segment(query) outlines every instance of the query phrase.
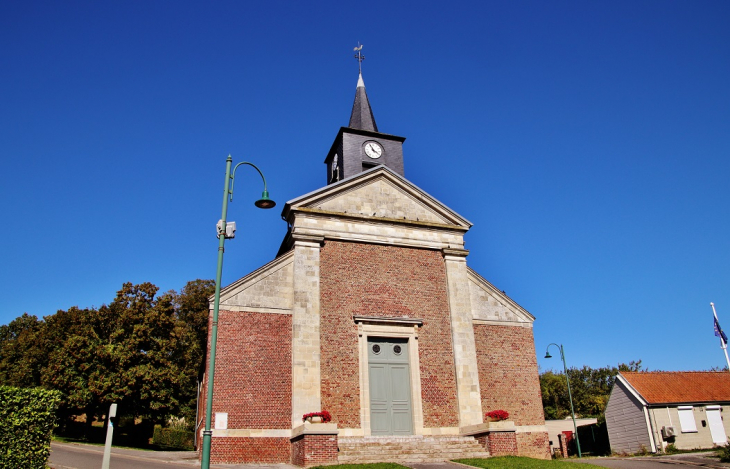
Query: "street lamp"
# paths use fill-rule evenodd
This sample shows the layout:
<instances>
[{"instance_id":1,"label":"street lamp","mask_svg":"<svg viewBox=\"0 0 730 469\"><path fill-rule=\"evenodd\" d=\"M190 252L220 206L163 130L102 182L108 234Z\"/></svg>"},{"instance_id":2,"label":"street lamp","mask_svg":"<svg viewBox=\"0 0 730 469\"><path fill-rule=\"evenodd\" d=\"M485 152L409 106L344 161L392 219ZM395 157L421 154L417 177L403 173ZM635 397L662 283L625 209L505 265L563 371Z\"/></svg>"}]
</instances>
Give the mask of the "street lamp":
<instances>
[{"instance_id":1,"label":"street lamp","mask_svg":"<svg viewBox=\"0 0 730 469\"><path fill-rule=\"evenodd\" d=\"M217 337L217 332L224 248L225 238L234 238L235 228L235 223L231 222L231 228L226 223L228 203L233 197L233 186L236 169L242 165L248 165L254 168L261 175L264 185L264 190L261 198L255 202L256 206L263 209L273 208L276 204L269 196L263 174L254 164L247 162L238 163L231 173L232 158L230 154L226 161L226 172L224 186L222 213L222 218L217 224L219 242L214 305L208 373L208 382L206 406L206 421L203 436L203 448L201 464L201 469L209 469L211 448L212 433L211 426L213 390Z\"/></svg>"},{"instance_id":2,"label":"street lamp","mask_svg":"<svg viewBox=\"0 0 730 469\"><path fill-rule=\"evenodd\" d=\"M563 346L553 343L547 345L545 358L553 358L549 353L549 347L553 345L559 348L560 354L564 367L566 379L572 418L574 425L575 434L576 442L578 453L578 457L582 458L581 450L575 417L569 378L568 376L567 367L565 359Z\"/></svg>"}]
</instances>

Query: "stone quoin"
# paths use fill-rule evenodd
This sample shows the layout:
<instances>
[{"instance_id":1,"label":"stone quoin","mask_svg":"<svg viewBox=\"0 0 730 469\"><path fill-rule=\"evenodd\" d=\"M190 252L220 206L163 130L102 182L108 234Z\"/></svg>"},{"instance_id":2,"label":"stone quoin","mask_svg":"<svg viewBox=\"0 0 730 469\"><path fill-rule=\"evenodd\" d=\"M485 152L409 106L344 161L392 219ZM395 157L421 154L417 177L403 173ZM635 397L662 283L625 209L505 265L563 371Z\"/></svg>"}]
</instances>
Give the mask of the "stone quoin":
<instances>
[{"instance_id":1,"label":"stone quoin","mask_svg":"<svg viewBox=\"0 0 730 469\"><path fill-rule=\"evenodd\" d=\"M548 435L543 416L532 327L534 317L468 266L463 237L472 223L404 178L403 138L379 132L360 74L349 125L340 129L325 159L328 185L287 202L281 212L289 227L275 260L222 289L221 294L213 403L214 421L223 422L213 429L211 463L292 463L304 467L342 462L423 461L508 454L549 459ZM327 423L302 422L302 415L327 410L333 419ZM484 413L499 409L509 412L508 421L488 423ZM205 409L207 379L202 378L198 409ZM205 422L197 422L200 435Z\"/></svg>"}]
</instances>

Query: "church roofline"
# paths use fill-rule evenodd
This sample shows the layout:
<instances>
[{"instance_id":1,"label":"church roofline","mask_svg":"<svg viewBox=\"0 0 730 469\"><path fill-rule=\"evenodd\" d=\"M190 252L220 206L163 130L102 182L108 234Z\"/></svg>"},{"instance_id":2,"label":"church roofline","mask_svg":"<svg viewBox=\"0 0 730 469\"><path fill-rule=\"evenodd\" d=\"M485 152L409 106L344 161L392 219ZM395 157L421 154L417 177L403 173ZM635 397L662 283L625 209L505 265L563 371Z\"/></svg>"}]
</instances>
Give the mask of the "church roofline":
<instances>
[{"instance_id":1,"label":"church roofline","mask_svg":"<svg viewBox=\"0 0 730 469\"><path fill-rule=\"evenodd\" d=\"M304 207L298 207L291 210L295 211L319 215L330 216L335 216L339 218L345 218L357 220L364 220L376 222L391 223L414 226L436 228L460 231L466 232L470 228L459 225L453 225L423 221L382 217L374 217L352 213L345 213L329 211Z\"/></svg>"},{"instance_id":2,"label":"church roofline","mask_svg":"<svg viewBox=\"0 0 730 469\"><path fill-rule=\"evenodd\" d=\"M298 208L297 206L315 202L329 197L333 194L347 189L369 179L380 176L384 176L399 184L403 188L420 198L456 225L452 229L464 228L468 230L473 224L468 220L402 176L385 166L379 165L370 169L306 194L286 202L281 213L282 218L288 221L290 213Z\"/></svg>"},{"instance_id":3,"label":"church roofline","mask_svg":"<svg viewBox=\"0 0 730 469\"><path fill-rule=\"evenodd\" d=\"M473 280L480 283L489 290L496 296L502 299L512 307L521 313L527 316L530 321L536 320L535 316L530 313L509 297L507 294L500 290L470 267L467 265L468 274L472 276Z\"/></svg>"},{"instance_id":4,"label":"church roofline","mask_svg":"<svg viewBox=\"0 0 730 469\"><path fill-rule=\"evenodd\" d=\"M278 254L274 259L250 273L226 286L221 288L220 296L221 302L225 301L240 288L244 286L249 282L264 274L267 270L271 270L290 260L289 258L293 256L293 252L289 253ZM210 307L212 310L215 295L213 294L208 297Z\"/></svg>"}]
</instances>

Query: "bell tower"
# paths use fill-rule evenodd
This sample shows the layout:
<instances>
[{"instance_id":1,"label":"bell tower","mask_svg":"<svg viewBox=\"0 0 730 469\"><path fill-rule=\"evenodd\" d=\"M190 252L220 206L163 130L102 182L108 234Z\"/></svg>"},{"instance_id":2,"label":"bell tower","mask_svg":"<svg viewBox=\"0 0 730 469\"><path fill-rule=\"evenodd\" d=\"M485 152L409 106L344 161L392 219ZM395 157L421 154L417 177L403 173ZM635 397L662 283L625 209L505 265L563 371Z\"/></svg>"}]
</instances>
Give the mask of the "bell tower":
<instances>
[{"instance_id":1,"label":"bell tower","mask_svg":"<svg viewBox=\"0 0 730 469\"><path fill-rule=\"evenodd\" d=\"M402 146L406 138L379 132L367 95L360 67L360 72L357 84L355 97L348 127L341 127L333 143L325 160L327 168L327 184L334 183L379 165L383 165L404 177L403 153ZM364 57L361 53L362 45L355 48L360 66Z\"/></svg>"}]
</instances>

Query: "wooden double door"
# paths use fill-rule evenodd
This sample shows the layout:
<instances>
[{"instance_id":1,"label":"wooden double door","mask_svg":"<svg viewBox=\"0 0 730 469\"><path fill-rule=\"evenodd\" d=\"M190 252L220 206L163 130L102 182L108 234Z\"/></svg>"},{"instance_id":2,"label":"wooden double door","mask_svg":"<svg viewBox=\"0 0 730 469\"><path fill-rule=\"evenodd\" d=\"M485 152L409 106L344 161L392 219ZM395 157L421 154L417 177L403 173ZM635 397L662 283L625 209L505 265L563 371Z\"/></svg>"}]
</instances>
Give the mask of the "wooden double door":
<instances>
[{"instance_id":1,"label":"wooden double door","mask_svg":"<svg viewBox=\"0 0 730 469\"><path fill-rule=\"evenodd\" d=\"M371 435L412 435L413 429L410 369L408 339L386 338L368 338L368 353Z\"/></svg>"}]
</instances>

